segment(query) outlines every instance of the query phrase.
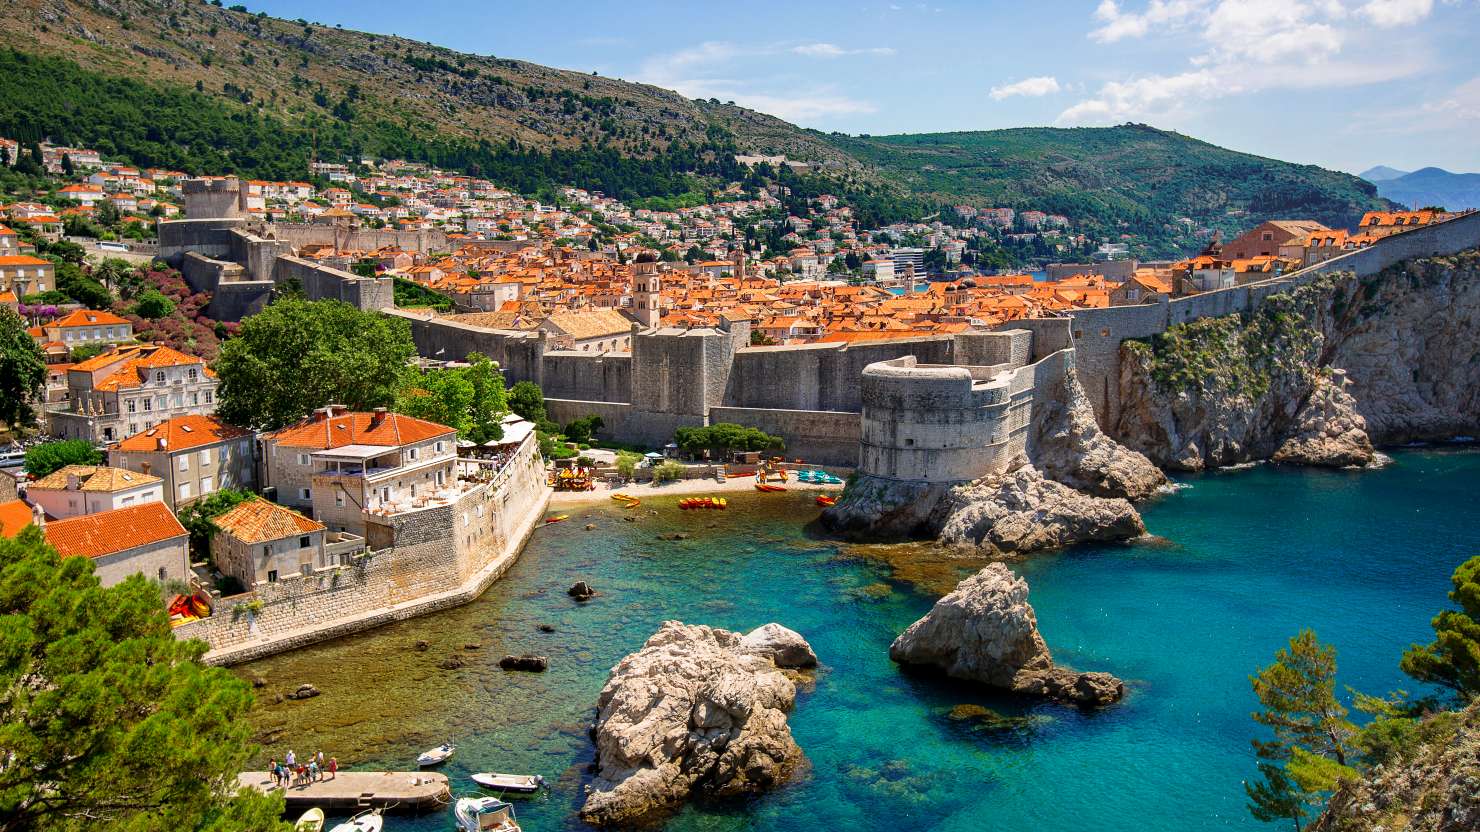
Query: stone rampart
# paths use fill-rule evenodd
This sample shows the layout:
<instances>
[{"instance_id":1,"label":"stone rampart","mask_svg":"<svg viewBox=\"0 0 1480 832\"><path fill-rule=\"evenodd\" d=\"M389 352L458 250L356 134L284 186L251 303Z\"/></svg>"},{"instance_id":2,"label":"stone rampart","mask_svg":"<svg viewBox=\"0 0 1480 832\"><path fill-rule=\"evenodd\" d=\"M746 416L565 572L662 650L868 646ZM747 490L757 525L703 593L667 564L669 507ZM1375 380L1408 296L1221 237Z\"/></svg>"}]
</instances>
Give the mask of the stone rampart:
<instances>
[{"instance_id":1,"label":"stone rampart","mask_svg":"<svg viewBox=\"0 0 1480 832\"><path fill-rule=\"evenodd\" d=\"M1166 331L1171 326L1200 318L1248 312L1270 295L1298 286L1331 272L1351 272L1360 277L1375 274L1392 265L1408 259L1452 254L1480 246L1480 213L1470 213L1454 219L1385 238L1374 245L1343 254L1318 265L1259 282L1168 301L1163 297L1149 304L1073 311L1070 315L1078 374L1103 429L1113 425L1119 420L1120 343L1125 339L1146 338Z\"/></svg>"},{"instance_id":2,"label":"stone rampart","mask_svg":"<svg viewBox=\"0 0 1480 832\"><path fill-rule=\"evenodd\" d=\"M452 502L386 517L367 514L367 541L393 539L394 544L355 558L350 564L263 585L249 594L223 600L212 617L175 628L177 638L199 638L211 646L205 661L217 664L235 664L465 603L476 598L515 561L527 537L538 524L549 496L536 442L531 435L492 481L469 488Z\"/></svg>"},{"instance_id":3,"label":"stone rampart","mask_svg":"<svg viewBox=\"0 0 1480 832\"><path fill-rule=\"evenodd\" d=\"M544 354L541 378L541 387L546 396L567 399L602 401L626 401L631 395L632 373L632 355L624 352L588 353L568 351L549 351Z\"/></svg>"},{"instance_id":4,"label":"stone rampart","mask_svg":"<svg viewBox=\"0 0 1480 832\"><path fill-rule=\"evenodd\" d=\"M159 240L159 258L177 268L185 252L195 252L208 258L230 260L233 242L231 232L245 227L247 219L236 217L232 218L214 218L161 221L157 225L157 233Z\"/></svg>"},{"instance_id":5,"label":"stone rampart","mask_svg":"<svg viewBox=\"0 0 1480 832\"><path fill-rule=\"evenodd\" d=\"M765 408L742 408L721 407L710 409L710 424L728 422L755 427L767 433L783 437L786 442L784 456L789 459L800 459L816 465L851 467L857 464L861 434L860 417L857 412L812 411Z\"/></svg>"},{"instance_id":6,"label":"stone rampart","mask_svg":"<svg viewBox=\"0 0 1480 832\"><path fill-rule=\"evenodd\" d=\"M363 310L376 310L394 307L393 279L388 277L368 278L292 256L279 256L274 259L273 280L279 284L295 279L299 281L307 298L311 300L340 300Z\"/></svg>"},{"instance_id":7,"label":"stone rampart","mask_svg":"<svg viewBox=\"0 0 1480 832\"><path fill-rule=\"evenodd\" d=\"M439 229L408 231L393 229L359 229L351 230L337 229L338 245L346 249L370 252L387 247L394 247L413 252L449 252L451 248L445 232ZM273 223L270 227L274 237L289 243L297 249L307 245L336 245L336 228L332 225L317 223ZM532 244L524 241L525 246Z\"/></svg>"},{"instance_id":8,"label":"stone rampart","mask_svg":"<svg viewBox=\"0 0 1480 832\"><path fill-rule=\"evenodd\" d=\"M897 340L843 344L828 343L744 348L736 353L722 403L725 407L858 412L860 408L859 379L865 366L911 354L926 363L951 363L955 341L948 335Z\"/></svg>"}]
</instances>

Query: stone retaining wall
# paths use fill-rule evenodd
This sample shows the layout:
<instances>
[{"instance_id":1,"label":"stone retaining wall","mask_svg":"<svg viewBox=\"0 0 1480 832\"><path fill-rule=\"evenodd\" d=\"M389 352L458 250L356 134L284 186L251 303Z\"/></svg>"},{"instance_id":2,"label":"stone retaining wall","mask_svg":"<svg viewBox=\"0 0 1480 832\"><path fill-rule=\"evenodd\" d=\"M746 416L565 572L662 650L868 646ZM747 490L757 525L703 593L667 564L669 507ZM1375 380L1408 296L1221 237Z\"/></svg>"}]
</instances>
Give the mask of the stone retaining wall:
<instances>
[{"instance_id":1,"label":"stone retaining wall","mask_svg":"<svg viewBox=\"0 0 1480 832\"><path fill-rule=\"evenodd\" d=\"M532 435L492 481L470 489L452 503L387 517L367 516L367 541L393 539L395 544L354 559L350 565L265 585L245 595L223 600L212 617L175 628L177 638L199 638L211 646L205 661L215 664L235 664L473 601L515 561L529 535L538 526L550 494L536 444Z\"/></svg>"}]
</instances>

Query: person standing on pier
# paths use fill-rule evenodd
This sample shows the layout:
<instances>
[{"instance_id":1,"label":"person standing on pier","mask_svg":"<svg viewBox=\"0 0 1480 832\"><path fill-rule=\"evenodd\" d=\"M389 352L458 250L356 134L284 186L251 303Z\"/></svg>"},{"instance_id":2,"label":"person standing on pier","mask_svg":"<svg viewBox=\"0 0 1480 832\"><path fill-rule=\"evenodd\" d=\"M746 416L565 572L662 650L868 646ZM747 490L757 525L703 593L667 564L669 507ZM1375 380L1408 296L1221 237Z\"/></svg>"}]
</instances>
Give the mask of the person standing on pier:
<instances>
[{"instance_id":1,"label":"person standing on pier","mask_svg":"<svg viewBox=\"0 0 1480 832\"><path fill-rule=\"evenodd\" d=\"M337 757L330 757L328 763L329 769L328 769L331 776L330 779L337 779Z\"/></svg>"}]
</instances>

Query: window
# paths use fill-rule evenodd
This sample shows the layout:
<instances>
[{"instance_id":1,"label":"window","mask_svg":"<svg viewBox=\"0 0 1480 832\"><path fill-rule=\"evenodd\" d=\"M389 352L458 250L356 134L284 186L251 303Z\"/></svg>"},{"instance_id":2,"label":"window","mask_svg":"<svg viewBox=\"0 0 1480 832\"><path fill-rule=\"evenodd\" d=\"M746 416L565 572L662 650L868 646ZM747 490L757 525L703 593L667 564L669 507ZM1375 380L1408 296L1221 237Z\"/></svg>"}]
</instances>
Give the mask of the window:
<instances>
[{"instance_id":1,"label":"window","mask_svg":"<svg viewBox=\"0 0 1480 832\"><path fill-rule=\"evenodd\" d=\"M211 450L207 448L199 451L199 462L203 465L211 465Z\"/></svg>"},{"instance_id":2,"label":"window","mask_svg":"<svg viewBox=\"0 0 1480 832\"><path fill-rule=\"evenodd\" d=\"M136 413L136 400L132 399L128 399L126 403L126 408L128 413Z\"/></svg>"},{"instance_id":3,"label":"window","mask_svg":"<svg viewBox=\"0 0 1480 832\"><path fill-rule=\"evenodd\" d=\"M299 548L308 548L310 545L310 536L301 536L299 539Z\"/></svg>"},{"instance_id":4,"label":"window","mask_svg":"<svg viewBox=\"0 0 1480 832\"><path fill-rule=\"evenodd\" d=\"M445 443L442 441L437 441L435 444L435 449L436 453L440 454L444 452Z\"/></svg>"},{"instance_id":5,"label":"window","mask_svg":"<svg viewBox=\"0 0 1480 832\"><path fill-rule=\"evenodd\" d=\"M418 449L414 447L408 449L407 455L409 460L413 461L417 460L418 456Z\"/></svg>"},{"instance_id":6,"label":"window","mask_svg":"<svg viewBox=\"0 0 1480 832\"><path fill-rule=\"evenodd\" d=\"M308 488L300 488L300 498L306 501L311 499L311 490Z\"/></svg>"},{"instance_id":7,"label":"window","mask_svg":"<svg viewBox=\"0 0 1480 832\"><path fill-rule=\"evenodd\" d=\"M155 381L158 383L164 383L166 379L166 375L164 371L157 371L155 375Z\"/></svg>"},{"instance_id":8,"label":"window","mask_svg":"<svg viewBox=\"0 0 1480 832\"><path fill-rule=\"evenodd\" d=\"M444 476L445 472L441 470L438 470L435 477L437 485L440 486L444 485Z\"/></svg>"},{"instance_id":9,"label":"window","mask_svg":"<svg viewBox=\"0 0 1480 832\"><path fill-rule=\"evenodd\" d=\"M178 471L185 472L189 470L189 459L188 454L183 454L178 457Z\"/></svg>"},{"instance_id":10,"label":"window","mask_svg":"<svg viewBox=\"0 0 1480 832\"><path fill-rule=\"evenodd\" d=\"M164 567L160 567L157 572L159 581L163 582L167 579L168 575L167 569Z\"/></svg>"},{"instance_id":11,"label":"window","mask_svg":"<svg viewBox=\"0 0 1480 832\"><path fill-rule=\"evenodd\" d=\"M197 380L198 372L196 368L192 368L188 370L188 379L193 382Z\"/></svg>"},{"instance_id":12,"label":"window","mask_svg":"<svg viewBox=\"0 0 1480 832\"><path fill-rule=\"evenodd\" d=\"M106 427L103 431L103 438L110 441L114 439L114 429L111 427Z\"/></svg>"},{"instance_id":13,"label":"window","mask_svg":"<svg viewBox=\"0 0 1480 832\"><path fill-rule=\"evenodd\" d=\"M212 401L212 390L206 390L204 394L206 404L210 404Z\"/></svg>"},{"instance_id":14,"label":"window","mask_svg":"<svg viewBox=\"0 0 1480 832\"><path fill-rule=\"evenodd\" d=\"M199 395L198 391L192 391L190 395L190 401L191 405L199 405Z\"/></svg>"},{"instance_id":15,"label":"window","mask_svg":"<svg viewBox=\"0 0 1480 832\"><path fill-rule=\"evenodd\" d=\"M300 453L297 456L298 465L302 466L306 466L311 463L310 454Z\"/></svg>"},{"instance_id":16,"label":"window","mask_svg":"<svg viewBox=\"0 0 1480 832\"><path fill-rule=\"evenodd\" d=\"M211 493L214 489L214 478L211 476L206 476L201 478L200 485L200 494L205 495Z\"/></svg>"},{"instance_id":17,"label":"window","mask_svg":"<svg viewBox=\"0 0 1480 832\"><path fill-rule=\"evenodd\" d=\"M267 579L269 583L273 583L277 582L278 576L278 572L275 570L269 570L268 574Z\"/></svg>"},{"instance_id":18,"label":"window","mask_svg":"<svg viewBox=\"0 0 1480 832\"><path fill-rule=\"evenodd\" d=\"M143 408L145 412L152 412L152 399L147 398L143 400Z\"/></svg>"},{"instance_id":19,"label":"window","mask_svg":"<svg viewBox=\"0 0 1480 832\"><path fill-rule=\"evenodd\" d=\"M180 483L177 488L177 500L185 500L191 498L191 490L190 483L186 482L184 483Z\"/></svg>"},{"instance_id":20,"label":"window","mask_svg":"<svg viewBox=\"0 0 1480 832\"><path fill-rule=\"evenodd\" d=\"M335 491L335 507L344 507L345 503L343 491Z\"/></svg>"}]
</instances>

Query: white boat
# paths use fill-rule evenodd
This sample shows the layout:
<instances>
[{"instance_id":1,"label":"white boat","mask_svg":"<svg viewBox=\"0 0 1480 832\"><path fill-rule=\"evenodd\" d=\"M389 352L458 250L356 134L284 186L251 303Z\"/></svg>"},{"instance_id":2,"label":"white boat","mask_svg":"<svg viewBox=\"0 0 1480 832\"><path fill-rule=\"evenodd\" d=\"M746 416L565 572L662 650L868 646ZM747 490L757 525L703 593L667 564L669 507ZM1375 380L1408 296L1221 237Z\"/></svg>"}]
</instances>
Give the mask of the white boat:
<instances>
[{"instance_id":1,"label":"white boat","mask_svg":"<svg viewBox=\"0 0 1480 832\"><path fill-rule=\"evenodd\" d=\"M418 756L417 761L419 765L423 767L439 765L445 762L453 756L456 747L449 743L445 743L440 746L425 752Z\"/></svg>"},{"instance_id":2,"label":"white boat","mask_svg":"<svg viewBox=\"0 0 1480 832\"><path fill-rule=\"evenodd\" d=\"M513 807L508 803L493 797L464 797L458 799L454 806L454 816L459 832L523 832L517 822Z\"/></svg>"},{"instance_id":3,"label":"white boat","mask_svg":"<svg viewBox=\"0 0 1480 832\"><path fill-rule=\"evenodd\" d=\"M471 779L477 784L486 788L504 791L527 793L535 792L546 785L542 775L521 775L491 772L484 772L471 775Z\"/></svg>"},{"instance_id":4,"label":"white boat","mask_svg":"<svg viewBox=\"0 0 1480 832\"><path fill-rule=\"evenodd\" d=\"M322 809L316 807L308 810L302 814L293 827L294 832L321 832L325 827L325 815Z\"/></svg>"},{"instance_id":5,"label":"white boat","mask_svg":"<svg viewBox=\"0 0 1480 832\"><path fill-rule=\"evenodd\" d=\"M345 822L339 824L332 828L329 832L381 832L383 824L383 819L378 809L356 816Z\"/></svg>"}]
</instances>

